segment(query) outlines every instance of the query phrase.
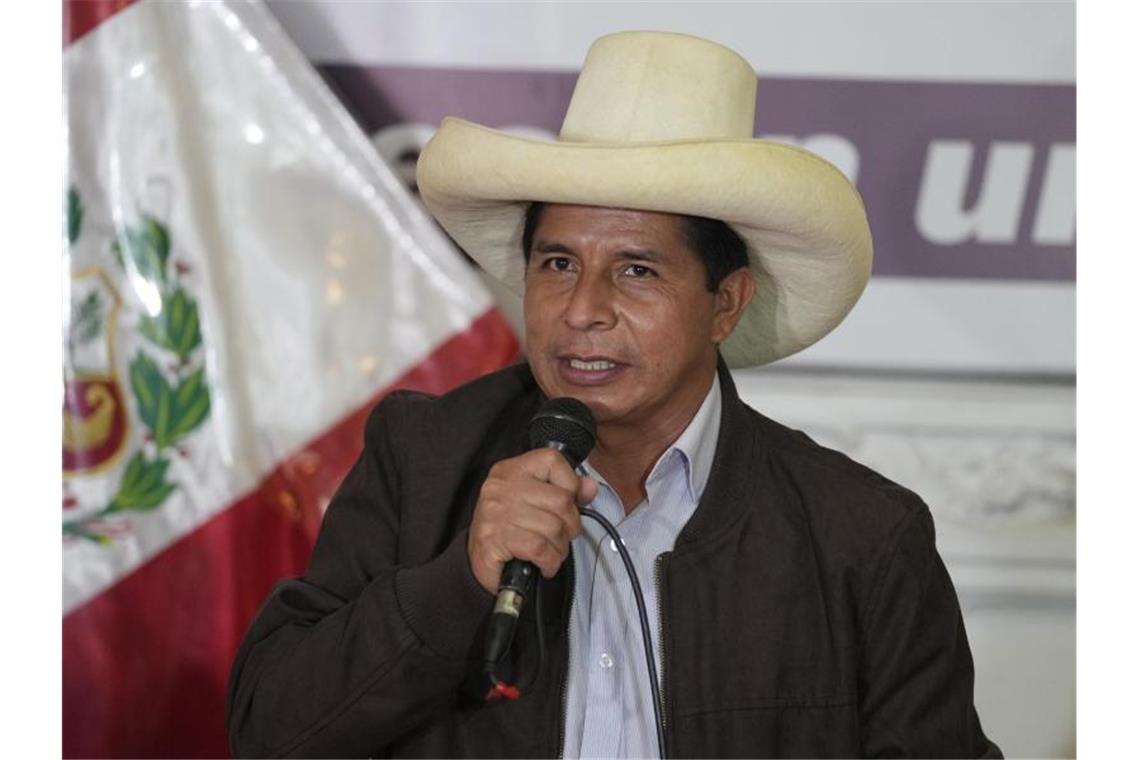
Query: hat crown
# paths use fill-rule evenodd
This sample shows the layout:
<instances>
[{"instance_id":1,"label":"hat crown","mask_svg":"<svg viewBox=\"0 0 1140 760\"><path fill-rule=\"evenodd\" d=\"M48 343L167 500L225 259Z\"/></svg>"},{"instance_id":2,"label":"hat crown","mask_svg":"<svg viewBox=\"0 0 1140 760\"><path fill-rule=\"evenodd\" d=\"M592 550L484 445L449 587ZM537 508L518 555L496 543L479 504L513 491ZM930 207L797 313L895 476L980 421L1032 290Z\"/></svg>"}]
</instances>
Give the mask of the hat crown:
<instances>
[{"instance_id":1,"label":"hat crown","mask_svg":"<svg viewBox=\"0 0 1140 760\"><path fill-rule=\"evenodd\" d=\"M560 133L560 140L578 142L655 142L697 139L752 139L757 79L751 65L734 51L713 42L689 35L659 32L624 32L601 37L591 46L579 77Z\"/></svg>"}]
</instances>

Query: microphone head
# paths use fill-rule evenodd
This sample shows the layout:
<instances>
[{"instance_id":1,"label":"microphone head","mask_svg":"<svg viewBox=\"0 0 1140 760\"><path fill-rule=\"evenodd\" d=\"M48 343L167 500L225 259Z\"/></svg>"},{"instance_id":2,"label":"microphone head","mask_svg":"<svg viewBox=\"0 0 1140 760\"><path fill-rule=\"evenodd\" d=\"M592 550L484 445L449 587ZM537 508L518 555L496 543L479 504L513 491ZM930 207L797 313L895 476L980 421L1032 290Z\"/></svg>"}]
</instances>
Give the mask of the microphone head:
<instances>
[{"instance_id":1,"label":"microphone head","mask_svg":"<svg viewBox=\"0 0 1140 760\"><path fill-rule=\"evenodd\" d=\"M529 437L532 448L554 447L560 450L574 468L578 467L585 459L594 446L596 438L596 424L592 413L584 403L572 398L566 397L546 401L532 418L529 425Z\"/></svg>"}]
</instances>

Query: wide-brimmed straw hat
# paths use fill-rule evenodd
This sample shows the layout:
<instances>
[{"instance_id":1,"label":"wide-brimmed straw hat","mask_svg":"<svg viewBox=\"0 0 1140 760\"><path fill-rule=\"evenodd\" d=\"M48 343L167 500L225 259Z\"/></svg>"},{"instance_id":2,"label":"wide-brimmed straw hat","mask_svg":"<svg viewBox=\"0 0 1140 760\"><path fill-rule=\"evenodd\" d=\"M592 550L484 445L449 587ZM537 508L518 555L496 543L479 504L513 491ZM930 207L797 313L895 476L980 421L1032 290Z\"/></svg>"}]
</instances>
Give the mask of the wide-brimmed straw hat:
<instances>
[{"instance_id":1,"label":"wide-brimmed straw hat","mask_svg":"<svg viewBox=\"0 0 1140 760\"><path fill-rule=\"evenodd\" d=\"M675 33L625 32L600 37L589 50L557 141L531 139L448 117L421 153L417 168L417 185L425 205L457 243L491 275L521 296L525 286L521 241L527 204L537 201L676 213L724 220L744 238L758 287L754 299L721 351L730 367L762 365L804 349L830 332L854 306L871 275L872 238L860 195L845 176L827 161L801 148L752 138L757 81L750 64L733 51L704 39Z\"/></svg>"}]
</instances>

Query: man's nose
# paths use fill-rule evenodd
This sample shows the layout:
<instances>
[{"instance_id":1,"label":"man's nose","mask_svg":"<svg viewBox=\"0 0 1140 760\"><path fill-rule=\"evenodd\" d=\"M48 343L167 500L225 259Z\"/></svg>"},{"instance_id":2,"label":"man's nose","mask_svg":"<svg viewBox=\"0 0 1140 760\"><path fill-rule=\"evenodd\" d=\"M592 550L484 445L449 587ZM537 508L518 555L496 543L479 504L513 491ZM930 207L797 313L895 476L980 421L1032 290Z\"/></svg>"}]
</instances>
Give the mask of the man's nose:
<instances>
[{"instance_id":1,"label":"man's nose","mask_svg":"<svg viewBox=\"0 0 1140 760\"><path fill-rule=\"evenodd\" d=\"M605 329L613 326L615 319L613 304L614 295L612 285L602 273L584 273L576 280L564 313L564 318L567 325L575 329L583 330L596 329Z\"/></svg>"}]
</instances>

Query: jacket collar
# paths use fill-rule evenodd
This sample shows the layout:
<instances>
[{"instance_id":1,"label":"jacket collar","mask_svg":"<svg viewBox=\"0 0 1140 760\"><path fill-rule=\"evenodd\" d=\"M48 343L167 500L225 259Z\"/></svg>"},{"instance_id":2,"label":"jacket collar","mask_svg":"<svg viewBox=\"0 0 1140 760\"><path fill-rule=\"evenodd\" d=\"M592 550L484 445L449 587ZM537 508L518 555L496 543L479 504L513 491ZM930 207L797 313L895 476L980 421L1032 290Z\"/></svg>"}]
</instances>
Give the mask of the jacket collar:
<instances>
[{"instance_id":1,"label":"jacket collar","mask_svg":"<svg viewBox=\"0 0 1140 760\"><path fill-rule=\"evenodd\" d=\"M751 424L754 413L740 398L730 372L723 358L718 358L718 375L722 403L719 432L716 449L707 483L695 513L683 529L676 543L678 548L710 538L730 528L745 511L750 502L749 495L759 492L757 480L764 469L759 461L755 426Z\"/></svg>"}]
</instances>

